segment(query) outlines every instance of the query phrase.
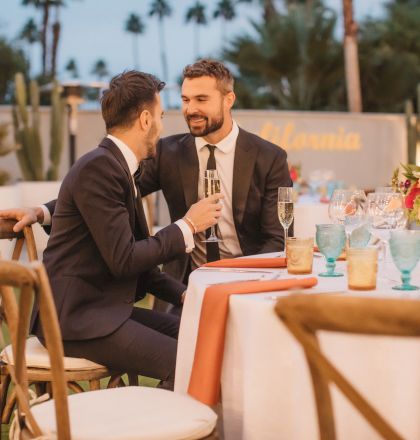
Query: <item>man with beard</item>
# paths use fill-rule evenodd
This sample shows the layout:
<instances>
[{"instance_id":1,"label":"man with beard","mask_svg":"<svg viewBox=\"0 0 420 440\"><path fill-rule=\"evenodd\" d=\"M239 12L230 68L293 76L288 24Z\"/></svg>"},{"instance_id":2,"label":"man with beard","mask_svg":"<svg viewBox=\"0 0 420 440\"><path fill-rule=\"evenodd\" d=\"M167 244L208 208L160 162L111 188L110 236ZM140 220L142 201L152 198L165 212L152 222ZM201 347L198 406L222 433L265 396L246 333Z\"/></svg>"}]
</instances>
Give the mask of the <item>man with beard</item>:
<instances>
[{"instance_id":1,"label":"man with beard","mask_svg":"<svg viewBox=\"0 0 420 440\"><path fill-rule=\"evenodd\" d=\"M171 136L162 139L158 144L156 157L148 163L141 179L142 193L146 194L162 189L167 203L172 221L182 217L190 205L203 197L203 184L205 169L216 168L221 181L221 192L224 196L222 213L217 225L219 237L223 240L214 246L204 242L205 232L195 235L195 247L190 255L181 257L166 264L164 270L185 281L192 270L213 259L234 257L282 250L284 246L283 230L277 218L277 189L281 186L292 186L285 151L277 146L240 128L232 118L231 110L235 100L233 77L227 67L215 60L204 59L185 67L183 72L182 95L182 111L191 133Z\"/></svg>"},{"instance_id":2,"label":"man with beard","mask_svg":"<svg viewBox=\"0 0 420 440\"><path fill-rule=\"evenodd\" d=\"M204 232L195 235L195 248L191 254L184 255L164 265L164 270L177 278L186 282L191 271L208 260L241 256L282 250L284 246L283 230L277 218L277 188L281 186L293 186L288 169L286 152L277 146L240 128L232 118L231 110L235 101L234 80L230 71L221 63L214 60L204 59L185 67L183 74L182 95L182 111L191 133L171 136L161 139L158 144L156 157L146 163L140 181L142 196L162 189L169 208L171 222L182 218L192 204L203 197L204 172L209 166L216 168L221 180L221 192L224 196L222 213L218 223L218 234L222 241L215 245L206 246ZM21 210L19 217L23 219L15 228L20 229L25 224L37 221L34 210L25 212ZM45 217L38 207L38 220ZM50 202L47 207L52 211L54 204Z\"/></svg>"},{"instance_id":3,"label":"man with beard","mask_svg":"<svg viewBox=\"0 0 420 440\"><path fill-rule=\"evenodd\" d=\"M179 317L154 311L133 307L134 302L149 292L177 306L182 304L185 285L159 270L157 265L182 256L194 246L193 231L203 231L215 223L220 214L221 204L217 202L219 195L203 199L191 206L185 216L150 238L142 206L140 190L136 185L137 171L144 161L155 156L157 143L162 127L162 111L159 93L164 84L151 75L130 70L113 78L102 99L102 113L108 135L101 142L99 146L79 159L64 178L56 204L50 238L44 254L44 262L50 279L62 335L65 355L85 358L106 366L115 371L130 372L160 379L165 388L173 388ZM33 332L43 339L38 317L38 305L35 304L31 323Z\"/></svg>"}]
</instances>

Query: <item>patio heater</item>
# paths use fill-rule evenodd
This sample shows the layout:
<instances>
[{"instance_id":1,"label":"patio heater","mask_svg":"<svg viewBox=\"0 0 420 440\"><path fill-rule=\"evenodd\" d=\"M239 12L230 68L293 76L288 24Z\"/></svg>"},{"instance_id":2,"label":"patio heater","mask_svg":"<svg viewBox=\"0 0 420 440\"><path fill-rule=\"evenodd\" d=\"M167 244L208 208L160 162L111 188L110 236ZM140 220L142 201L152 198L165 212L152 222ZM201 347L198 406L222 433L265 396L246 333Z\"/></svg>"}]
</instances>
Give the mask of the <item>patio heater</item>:
<instances>
[{"instance_id":1,"label":"patio heater","mask_svg":"<svg viewBox=\"0 0 420 440\"><path fill-rule=\"evenodd\" d=\"M108 82L84 82L77 80L72 80L68 81L59 82L62 89L62 95L65 100L68 110L68 134L69 156L69 168L76 162L77 151L78 116L79 106L86 101L85 97L88 96L90 98L95 95L94 100L98 96L100 90L108 88ZM52 82L41 87L41 91L47 91L52 89Z\"/></svg>"},{"instance_id":2,"label":"patio heater","mask_svg":"<svg viewBox=\"0 0 420 440\"><path fill-rule=\"evenodd\" d=\"M90 96L96 91L99 95L99 91L108 87L108 83L102 82L92 82L70 81L60 83L63 88L63 97L65 98L68 109L68 128L69 160L69 168L76 162L77 145L76 143L78 127L78 114L79 106L87 100L83 97L87 95Z\"/></svg>"}]
</instances>

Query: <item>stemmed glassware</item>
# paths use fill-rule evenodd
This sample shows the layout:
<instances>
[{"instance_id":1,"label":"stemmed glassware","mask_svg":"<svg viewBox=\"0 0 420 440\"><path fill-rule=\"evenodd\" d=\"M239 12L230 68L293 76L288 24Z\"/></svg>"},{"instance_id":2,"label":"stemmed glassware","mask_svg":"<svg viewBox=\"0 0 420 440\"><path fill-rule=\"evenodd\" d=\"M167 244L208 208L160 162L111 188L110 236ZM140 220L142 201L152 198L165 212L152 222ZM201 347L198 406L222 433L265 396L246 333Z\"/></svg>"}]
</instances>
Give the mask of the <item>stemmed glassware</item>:
<instances>
[{"instance_id":1,"label":"stemmed glassware","mask_svg":"<svg viewBox=\"0 0 420 440\"><path fill-rule=\"evenodd\" d=\"M218 193L220 193L220 187L221 189L220 181L217 170L205 170L204 187L204 193L205 197ZM202 242L221 242L222 240L217 237L214 224L212 225L210 231L210 235Z\"/></svg>"},{"instance_id":2,"label":"stemmed glassware","mask_svg":"<svg viewBox=\"0 0 420 440\"><path fill-rule=\"evenodd\" d=\"M391 253L394 262L401 274L402 285L394 286L393 289L406 291L415 290L419 290L419 287L410 284L411 273L417 264L420 258L420 231L397 230L399 231L391 231L389 240Z\"/></svg>"},{"instance_id":3,"label":"stemmed glassware","mask_svg":"<svg viewBox=\"0 0 420 440\"><path fill-rule=\"evenodd\" d=\"M366 195L364 191L359 189L351 190L338 189L334 191L329 204L329 217L333 223L343 224L345 226L345 230L348 236L357 228L363 225L365 221L366 205Z\"/></svg>"},{"instance_id":4,"label":"stemmed glassware","mask_svg":"<svg viewBox=\"0 0 420 440\"><path fill-rule=\"evenodd\" d=\"M344 225L340 224L318 224L316 227L316 241L319 251L326 257L326 262L327 272L320 273L319 276L326 277L339 277L344 275L341 273L335 272L336 261L342 252L344 248L346 240Z\"/></svg>"},{"instance_id":5,"label":"stemmed glassware","mask_svg":"<svg viewBox=\"0 0 420 440\"><path fill-rule=\"evenodd\" d=\"M372 234L381 240L386 245L389 239L391 230L399 229L403 229L406 223L406 219L404 209L404 199L402 194L395 192L376 192L368 195L367 206L367 216L369 228Z\"/></svg>"},{"instance_id":6,"label":"stemmed glassware","mask_svg":"<svg viewBox=\"0 0 420 440\"><path fill-rule=\"evenodd\" d=\"M288 235L288 230L293 221L294 216L293 209L293 187L278 187L278 217L281 224L284 230L284 249L286 249L286 242Z\"/></svg>"}]
</instances>

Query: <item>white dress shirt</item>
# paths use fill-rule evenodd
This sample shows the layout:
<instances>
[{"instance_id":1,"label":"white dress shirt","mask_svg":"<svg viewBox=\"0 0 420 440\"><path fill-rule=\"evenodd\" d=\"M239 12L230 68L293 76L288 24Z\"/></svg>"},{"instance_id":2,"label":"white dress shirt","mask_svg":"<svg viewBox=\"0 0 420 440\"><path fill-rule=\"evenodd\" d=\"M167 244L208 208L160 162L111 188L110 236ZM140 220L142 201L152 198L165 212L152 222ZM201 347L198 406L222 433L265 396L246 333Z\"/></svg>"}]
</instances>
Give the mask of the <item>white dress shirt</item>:
<instances>
[{"instance_id":1,"label":"white dress shirt","mask_svg":"<svg viewBox=\"0 0 420 440\"><path fill-rule=\"evenodd\" d=\"M134 174L137 170L139 165L137 158L132 150L122 141L116 137L112 135L108 134L107 137L114 142L121 152L128 166L131 176L132 176L135 194L137 197L137 189L134 180ZM183 219L178 219L175 223L181 230L183 235L187 253L191 252L195 246L193 234L189 226ZM40 206L42 207L44 214L44 218L43 225L51 225L51 217L50 213L48 209L45 205Z\"/></svg>"},{"instance_id":2,"label":"white dress shirt","mask_svg":"<svg viewBox=\"0 0 420 440\"><path fill-rule=\"evenodd\" d=\"M233 218L232 203L233 172L236 144L239 131L238 125L233 120L232 130L226 137L216 144L215 155L216 167L220 179L221 187L221 193L225 196L221 202L223 205L221 216L218 221L219 236L223 241L219 242L220 258L229 258L242 256L242 251L240 247ZM199 162L198 197L200 199L204 198L204 176L210 152L206 145L210 144L204 138L198 137L195 140ZM201 241L205 239L205 233L203 232L196 235L195 248L192 253L193 266L197 267L206 262L206 244Z\"/></svg>"}]
</instances>

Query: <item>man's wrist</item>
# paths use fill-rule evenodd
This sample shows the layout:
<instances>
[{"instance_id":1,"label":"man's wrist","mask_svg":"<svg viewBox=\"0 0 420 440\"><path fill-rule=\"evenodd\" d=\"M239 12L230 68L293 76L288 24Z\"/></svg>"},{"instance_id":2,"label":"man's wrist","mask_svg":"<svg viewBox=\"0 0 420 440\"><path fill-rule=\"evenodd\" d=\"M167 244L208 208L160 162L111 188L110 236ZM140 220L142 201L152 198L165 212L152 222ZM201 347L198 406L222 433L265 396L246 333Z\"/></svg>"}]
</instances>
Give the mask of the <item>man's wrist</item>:
<instances>
[{"instance_id":1,"label":"man's wrist","mask_svg":"<svg viewBox=\"0 0 420 440\"><path fill-rule=\"evenodd\" d=\"M43 224L45 216L44 215L44 211L41 206L37 206L36 208L35 206L35 210L37 221L38 223Z\"/></svg>"}]
</instances>

